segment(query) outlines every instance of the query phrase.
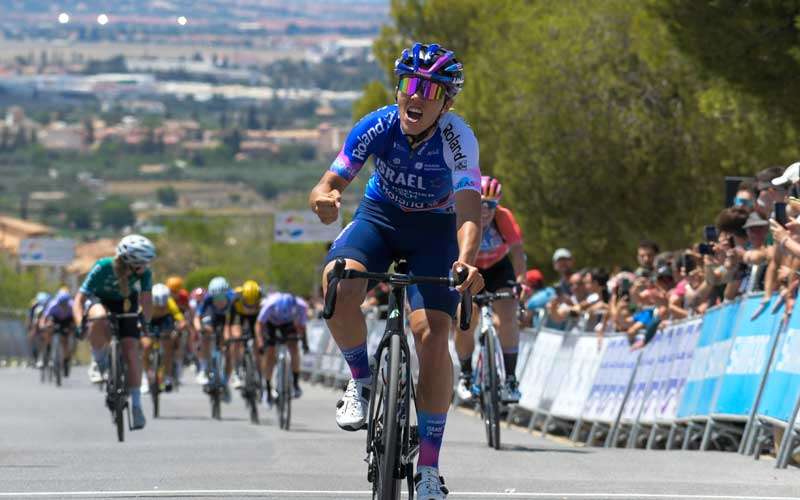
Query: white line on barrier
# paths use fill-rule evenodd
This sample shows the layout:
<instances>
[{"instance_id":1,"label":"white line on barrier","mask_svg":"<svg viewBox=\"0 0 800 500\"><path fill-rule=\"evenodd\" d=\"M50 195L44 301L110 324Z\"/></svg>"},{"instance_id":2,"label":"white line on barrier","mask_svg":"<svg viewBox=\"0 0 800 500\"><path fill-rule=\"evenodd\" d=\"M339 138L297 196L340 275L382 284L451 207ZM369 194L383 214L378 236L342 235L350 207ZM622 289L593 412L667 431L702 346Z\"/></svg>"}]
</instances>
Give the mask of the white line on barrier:
<instances>
[{"instance_id":1,"label":"white line on barrier","mask_svg":"<svg viewBox=\"0 0 800 500\"><path fill-rule=\"evenodd\" d=\"M46 492L0 492L0 497L33 498L59 497L110 498L143 497L218 496L225 497L277 495L297 497L328 497L332 498L355 497L367 497L371 495L370 491L304 490L220 489L216 490L155 490ZM605 499L659 499L698 500L800 500L800 497L770 496L747 496L679 494L615 493L580 493L538 492L534 493L514 492L452 492L449 497L508 498L557 498L561 499L580 498Z\"/></svg>"}]
</instances>

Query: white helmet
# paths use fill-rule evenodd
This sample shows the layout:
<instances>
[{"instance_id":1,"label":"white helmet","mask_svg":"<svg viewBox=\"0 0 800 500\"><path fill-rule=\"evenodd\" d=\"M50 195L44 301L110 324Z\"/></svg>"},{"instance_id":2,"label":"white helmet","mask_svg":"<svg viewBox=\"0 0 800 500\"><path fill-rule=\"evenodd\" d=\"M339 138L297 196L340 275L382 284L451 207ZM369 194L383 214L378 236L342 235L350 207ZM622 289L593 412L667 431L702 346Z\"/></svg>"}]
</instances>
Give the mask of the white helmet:
<instances>
[{"instance_id":1,"label":"white helmet","mask_svg":"<svg viewBox=\"0 0 800 500\"><path fill-rule=\"evenodd\" d=\"M218 276L212 279L209 283L208 290L208 294L212 296L225 295L230 289L230 285L224 277Z\"/></svg>"},{"instance_id":2,"label":"white helmet","mask_svg":"<svg viewBox=\"0 0 800 500\"><path fill-rule=\"evenodd\" d=\"M152 288L152 296L154 305L160 307L164 307L167 305L170 294L170 290L166 285L162 283L157 283Z\"/></svg>"},{"instance_id":3,"label":"white helmet","mask_svg":"<svg viewBox=\"0 0 800 500\"><path fill-rule=\"evenodd\" d=\"M134 234L126 236L118 243L116 250L116 254L127 264L136 266L141 265L147 265L155 258L156 254L155 248L152 242L147 238L143 236Z\"/></svg>"}]
</instances>

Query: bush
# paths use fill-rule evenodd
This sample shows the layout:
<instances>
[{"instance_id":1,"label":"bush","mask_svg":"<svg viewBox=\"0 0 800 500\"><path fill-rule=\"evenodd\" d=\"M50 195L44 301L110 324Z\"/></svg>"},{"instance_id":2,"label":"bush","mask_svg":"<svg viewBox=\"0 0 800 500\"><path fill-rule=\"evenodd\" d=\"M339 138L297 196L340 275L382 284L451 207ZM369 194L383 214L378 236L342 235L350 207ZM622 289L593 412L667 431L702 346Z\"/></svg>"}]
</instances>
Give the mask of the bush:
<instances>
[{"instance_id":1,"label":"bush","mask_svg":"<svg viewBox=\"0 0 800 500\"><path fill-rule=\"evenodd\" d=\"M135 221L135 216L130 207L130 201L126 198L118 196L112 196L103 201L99 208L100 219L103 227L110 227L116 229L120 229L132 225Z\"/></svg>"},{"instance_id":2,"label":"bush","mask_svg":"<svg viewBox=\"0 0 800 500\"><path fill-rule=\"evenodd\" d=\"M178 194L173 186L166 186L157 189L156 195L158 200L162 205L169 206L176 206L178 201Z\"/></svg>"}]
</instances>

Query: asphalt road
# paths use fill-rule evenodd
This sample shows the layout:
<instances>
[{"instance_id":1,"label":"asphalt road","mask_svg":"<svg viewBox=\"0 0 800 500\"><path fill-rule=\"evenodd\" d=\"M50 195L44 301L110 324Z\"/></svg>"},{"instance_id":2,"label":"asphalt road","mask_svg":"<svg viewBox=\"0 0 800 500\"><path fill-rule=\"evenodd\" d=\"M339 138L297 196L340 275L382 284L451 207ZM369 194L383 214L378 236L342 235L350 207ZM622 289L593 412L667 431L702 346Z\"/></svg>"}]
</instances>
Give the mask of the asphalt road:
<instances>
[{"instance_id":1,"label":"asphalt road","mask_svg":"<svg viewBox=\"0 0 800 500\"><path fill-rule=\"evenodd\" d=\"M62 388L41 385L34 371L22 368L0 369L0 498L327 498L346 499L369 498L364 461L364 434L339 431L333 419L337 393L329 388L305 385L305 395L293 405L293 429L287 432L279 430L273 413L264 411L261 426L249 423L243 402L236 394L232 404L223 406L223 422L211 421L208 400L197 385L188 382L179 393L166 395L162 401L162 419L149 419L146 429L129 434L125 443L118 443L100 392L88 384L84 369L78 369ZM663 451L582 448L534 436L518 429L503 429L503 451L487 449L481 424L475 416L461 410L450 412L441 463L452 498L623 499L727 499L748 500L800 498L800 470L775 470L773 460L754 461L732 453Z\"/></svg>"}]
</instances>

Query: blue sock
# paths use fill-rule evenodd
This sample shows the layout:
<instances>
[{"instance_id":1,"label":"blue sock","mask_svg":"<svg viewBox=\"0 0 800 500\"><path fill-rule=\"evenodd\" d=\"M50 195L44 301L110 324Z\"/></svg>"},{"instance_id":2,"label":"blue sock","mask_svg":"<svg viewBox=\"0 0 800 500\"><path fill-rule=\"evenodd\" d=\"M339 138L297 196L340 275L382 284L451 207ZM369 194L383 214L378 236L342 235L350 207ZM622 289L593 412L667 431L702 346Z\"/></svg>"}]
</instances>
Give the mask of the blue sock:
<instances>
[{"instance_id":1,"label":"blue sock","mask_svg":"<svg viewBox=\"0 0 800 500\"><path fill-rule=\"evenodd\" d=\"M423 466L429 466L438 469L438 460L446 422L447 414L445 413L440 414L417 411L419 442L419 446L418 467Z\"/></svg>"},{"instance_id":2,"label":"blue sock","mask_svg":"<svg viewBox=\"0 0 800 500\"><path fill-rule=\"evenodd\" d=\"M341 351L345 359L349 366L351 372L352 378L363 382L367 381L371 381L371 373L369 365L369 361L366 342L356 347L351 349Z\"/></svg>"},{"instance_id":3,"label":"blue sock","mask_svg":"<svg viewBox=\"0 0 800 500\"><path fill-rule=\"evenodd\" d=\"M202 358L199 362L199 369L200 371L205 373L207 370L208 364L207 360L203 359Z\"/></svg>"},{"instance_id":4,"label":"blue sock","mask_svg":"<svg viewBox=\"0 0 800 500\"><path fill-rule=\"evenodd\" d=\"M141 388L138 387L134 388L130 388L129 391L131 396L132 406L135 407L141 408L141 394L140 389Z\"/></svg>"}]
</instances>

